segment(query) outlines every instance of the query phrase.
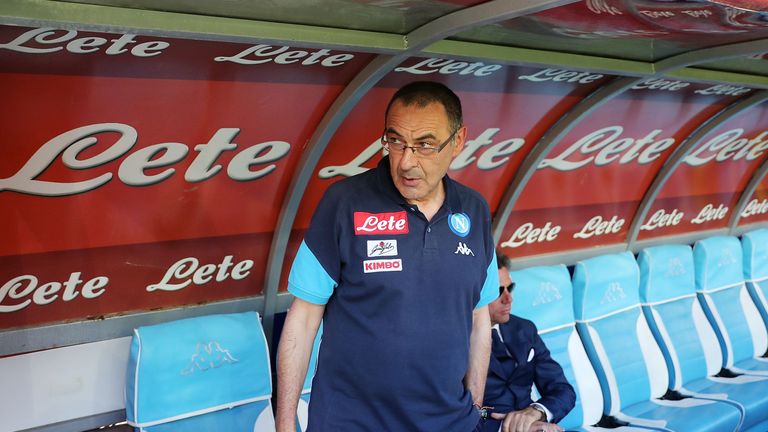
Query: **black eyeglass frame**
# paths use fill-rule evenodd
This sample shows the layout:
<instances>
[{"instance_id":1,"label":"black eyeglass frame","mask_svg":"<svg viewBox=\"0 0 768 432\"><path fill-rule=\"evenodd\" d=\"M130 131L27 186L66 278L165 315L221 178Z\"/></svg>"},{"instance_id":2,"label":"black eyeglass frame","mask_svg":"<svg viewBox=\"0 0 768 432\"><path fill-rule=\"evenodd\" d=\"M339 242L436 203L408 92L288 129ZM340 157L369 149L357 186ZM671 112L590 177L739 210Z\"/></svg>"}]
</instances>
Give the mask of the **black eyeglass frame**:
<instances>
[{"instance_id":1,"label":"black eyeglass frame","mask_svg":"<svg viewBox=\"0 0 768 432\"><path fill-rule=\"evenodd\" d=\"M434 157L444 149L454 138L456 134L461 128L461 127L455 129L447 139L437 147L427 146L410 146L403 144L401 150L395 150L396 153L403 152L407 149L410 149L416 155L424 157ZM392 144L387 139L385 130L380 140L383 147L391 153L392 151ZM421 151L426 151L427 149L429 153L424 153ZM398 144L394 145L398 147Z\"/></svg>"}]
</instances>

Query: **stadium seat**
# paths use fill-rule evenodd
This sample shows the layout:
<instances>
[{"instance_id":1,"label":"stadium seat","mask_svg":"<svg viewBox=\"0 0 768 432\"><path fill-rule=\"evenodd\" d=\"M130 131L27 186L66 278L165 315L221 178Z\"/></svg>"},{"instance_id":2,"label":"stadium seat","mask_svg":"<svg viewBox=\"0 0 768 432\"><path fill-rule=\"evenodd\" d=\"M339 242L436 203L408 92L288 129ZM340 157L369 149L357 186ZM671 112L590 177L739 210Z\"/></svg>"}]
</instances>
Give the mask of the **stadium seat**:
<instances>
[{"instance_id":1,"label":"stadium seat","mask_svg":"<svg viewBox=\"0 0 768 432\"><path fill-rule=\"evenodd\" d=\"M569 431L612 431L621 432L648 431L648 429L624 426L609 429L593 426L601 420L603 407L600 385L578 334L575 329L573 310L572 286L569 272L564 265L533 267L516 271L510 271L510 275L516 286L514 293L513 314L534 322L553 359L561 365L567 379L575 389L577 397L573 410L559 422L560 426ZM532 390L534 395L539 396L535 385Z\"/></svg>"},{"instance_id":2,"label":"stadium seat","mask_svg":"<svg viewBox=\"0 0 768 432\"><path fill-rule=\"evenodd\" d=\"M715 333L705 316L695 292L693 253L688 245L664 245L645 249L638 255L638 263L641 271L640 284L640 297L644 314L655 338L664 355L669 375L670 389L683 395L724 400L740 408L743 419L742 430L766 431L768 427L768 378L744 375L732 378L718 377L722 364L722 355Z\"/></svg>"},{"instance_id":3,"label":"stadium seat","mask_svg":"<svg viewBox=\"0 0 768 432\"><path fill-rule=\"evenodd\" d=\"M170 432L220 430L235 432L272 432L275 427L271 404L272 386L268 350L259 315L255 312L202 316L142 327L135 330L131 348L126 386L126 413L128 423L143 432Z\"/></svg>"},{"instance_id":4,"label":"stadium seat","mask_svg":"<svg viewBox=\"0 0 768 432\"><path fill-rule=\"evenodd\" d=\"M748 291L753 300L758 308L764 323L768 329L768 229L765 228L745 233L742 237L742 242L744 269L744 276ZM768 351L762 355L764 356L768 355Z\"/></svg>"},{"instance_id":5,"label":"stadium seat","mask_svg":"<svg viewBox=\"0 0 768 432\"><path fill-rule=\"evenodd\" d=\"M604 410L607 415L637 426L648 426L683 432L714 431L737 431L741 420L741 413L738 407L719 401L691 398L679 400L661 399L668 391L668 375L665 361L642 313L639 300L639 270L633 254L626 252L619 254L605 255L581 261L576 265L573 278L574 292L574 309L577 326L589 357L597 373L604 395Z\"/></svg>"},{"instance_id":6,"label":"stadium seat","mask_svg":"<svg viewBox=\"0 0 768 432\"><path fill-rule=\"evenodd\" d=\"M694 246L694 259L696 291L705 313L715 331L723 353L723 367L738 373L768 374L768 361L761 357L768 347L768 333L755 304L748 293L744 279L742 259L742 245L736 237L726 236L717 236L697 241Z\"/></svg>"}]
</instances>

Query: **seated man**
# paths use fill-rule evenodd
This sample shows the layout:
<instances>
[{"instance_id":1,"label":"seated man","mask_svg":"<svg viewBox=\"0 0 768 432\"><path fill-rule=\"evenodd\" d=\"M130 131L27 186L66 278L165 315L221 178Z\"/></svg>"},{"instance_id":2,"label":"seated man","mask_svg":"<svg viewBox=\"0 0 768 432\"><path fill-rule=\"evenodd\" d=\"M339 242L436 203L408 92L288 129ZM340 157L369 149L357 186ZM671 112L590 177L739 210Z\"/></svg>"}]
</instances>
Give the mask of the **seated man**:
<instances>
[{"instance_id":1,"label":"seated man","mask_svg":"<svg viewBox=\"0 0 768 432\"><path fill-rule=\"evenodd\" d=\"M575 391L567 381L560 365L551 358L549 351L544 344L534 323L525 319L510 315L514 285L509 275L510 259L506 256L497 253L500 284L500 296L488 306L492 324L492 350L484 396L484 404L494 408L483 428L483 432L519 432L538 431L553 432L562 430L557 424L575 405ZM534 403L531 398L531 390L534 383L542 397Z\"/></svg>"}]
</instances>

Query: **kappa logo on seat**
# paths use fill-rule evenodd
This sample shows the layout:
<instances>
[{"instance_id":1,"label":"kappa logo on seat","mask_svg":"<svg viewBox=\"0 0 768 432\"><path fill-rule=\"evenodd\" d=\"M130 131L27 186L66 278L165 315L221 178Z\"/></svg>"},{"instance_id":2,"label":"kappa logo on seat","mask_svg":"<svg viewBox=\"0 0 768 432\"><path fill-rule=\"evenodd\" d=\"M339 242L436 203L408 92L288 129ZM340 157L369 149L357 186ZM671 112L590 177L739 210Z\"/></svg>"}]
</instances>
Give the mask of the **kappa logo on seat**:
<instances>
[{"instance_id":1,"label":"kappa logo on seat","mask_svg":"<svg viewBox=\"0 0 768 432\"><path fill-rule=\"evenodd\" d=\"M666 276L671 277L678 276L686 274L686 271L682 262L679 258L673 258L668 261L668 265L667 269Z\"/></svg>"},{"instance_id":2,"label":"kappa logo on seat","mask_svg":"<svg viewBox=\"0 0 768 432\"><path fill-rule=\"evenodd\" d=\"M608 288L600 302L600 304L606 304L615 302L626 298L626 295L620 283L616 282L612 282L608 284Z\"/></svg>"},{"instance_id":3,"label":"kappa logo on seat","mask_svg":"<svg viewBox=\"0 0 768 432\"><path fill-rule=\"evenodd\" d=\"M240 361L231 354L229 350L222 348L218 342L214 341L205 342L199 342L196 347L195 353L191 356L189 365L185 369L181 371L181 375L189 375L198 372L204 372L210 369L218 368L230 364L238 363Z\"/></svg>"},{"instance_id":4,"label":"kappa logo on seat","mask_svg":"<svg viewBox=\"0 0 768 432\"><path fill-rule=\"evenodd\" d=\"M537 306L553 302L561 299L562 295L556 285L551 282L546 281L541 283L537 294L531 306Z\"/></svg>"},{"instance_id":5,"label":"kappa logo on seat","mask_svg":"<svg viewBox=\"0 0 768 432\"><path fill-rule=\"evenodd\" d=\"M464 243L462 242L458 242L458 246L454 254L462 254L467 256L472 255L470 256L474 256L474 254L470 248Z\"/></svg>"},{"instance_id":6,"label":"kappa logo on seat","mask_svg":"<svg viewBox=\"0 0 768 432\"><path fill-rule=\"evenodd\" d=\"M737 260L733 255L729 249L723 249L721 257L718 263L718 267L725 267L737 264Z\"/></svg>"}]
</instances>

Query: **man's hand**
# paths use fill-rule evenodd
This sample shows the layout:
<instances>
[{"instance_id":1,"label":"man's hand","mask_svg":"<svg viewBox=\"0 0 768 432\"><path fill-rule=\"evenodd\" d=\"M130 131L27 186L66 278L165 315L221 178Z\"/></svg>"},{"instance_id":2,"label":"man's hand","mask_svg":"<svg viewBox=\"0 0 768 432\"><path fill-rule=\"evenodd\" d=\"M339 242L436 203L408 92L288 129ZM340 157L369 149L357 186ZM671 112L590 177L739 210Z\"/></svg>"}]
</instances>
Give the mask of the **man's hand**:
<instances>
[{"instance_id":1,"label":"man's hand","mask_svg":"<svg viewBox=\"0 0 768 432\"><path fill-rule=\"evenodd\" d=\"M563 432L562 428L555 424L541 421L541 412L531 407L528 407L522 410L510 412L505 414L499 413L492 413L491 417L498 420L503 420L501 432Z\"/></svg>"},{"instance_id":2,"label":"man's hand","mask_svg":"<svg viewBox=\"0 0 768 432\"><path fill-rule=\"evenodd\" d=\"M563 432L563 428L562 428L556 424L547 422L537 421L532 424L527 432Z\"/></svg>"}]
</instances>

